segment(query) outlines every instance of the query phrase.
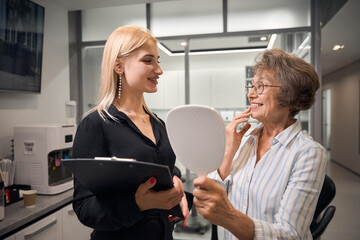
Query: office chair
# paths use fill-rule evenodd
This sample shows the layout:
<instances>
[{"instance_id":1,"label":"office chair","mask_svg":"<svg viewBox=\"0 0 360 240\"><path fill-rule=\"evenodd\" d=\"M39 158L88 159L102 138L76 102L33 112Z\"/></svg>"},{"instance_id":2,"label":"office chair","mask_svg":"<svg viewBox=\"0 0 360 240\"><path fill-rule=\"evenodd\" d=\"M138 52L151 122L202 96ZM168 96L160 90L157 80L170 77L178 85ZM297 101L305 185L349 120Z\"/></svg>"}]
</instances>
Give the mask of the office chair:
<instances>
[{"instance_id":1,"label":"office chair","mask_svg":"<svg viewBox=\"0 0 360 240\"><path fill-rule=\"evenodd\" d=\"M312 222L310 226L311 233L314 240L319 239L324 232L329 223L332 219L334 215L336 208L335 206L328 206L335 196L336 192L335 185L333 181L329 176L325 175L325 179L319 197ZM218 240L217 229L217 225L212 224L211 240ZM321 216L321 214L324 210L324 212Z\"/></svg>"},{"instance_id":2,"label":"office chair","mask_svg":"<svg viewBox=\"0 0 360 240\"><path fill-rule=\"evenodd\" d=\"M336 208L335 206L328 206L335 196L336 192L336 190L335 185L333 181L329 176L325 175L325 179L324 182L318 201L315 211L312 223L311 222L310 228L313 239L319 239L332 219L334 215Z\"/></svg>"}]
</instances>

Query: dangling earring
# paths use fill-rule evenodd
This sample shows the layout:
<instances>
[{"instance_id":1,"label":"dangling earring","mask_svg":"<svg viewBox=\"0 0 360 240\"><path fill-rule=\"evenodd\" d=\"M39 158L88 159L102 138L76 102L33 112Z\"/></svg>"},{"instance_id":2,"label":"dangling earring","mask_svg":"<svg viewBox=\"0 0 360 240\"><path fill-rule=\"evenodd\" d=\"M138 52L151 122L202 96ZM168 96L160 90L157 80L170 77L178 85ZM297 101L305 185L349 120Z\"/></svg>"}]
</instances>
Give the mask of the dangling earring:
<instances>
[{"instance_id":1,"label":"dangling earring","mask_svg":"<svg viewBox=\"0 0 360 240\"><path fill-rule=\"evenodd\" d=\"M118 88L118 97L120 100L121 90L121 71L119 75Z\"/></svg>"}]
</instances>

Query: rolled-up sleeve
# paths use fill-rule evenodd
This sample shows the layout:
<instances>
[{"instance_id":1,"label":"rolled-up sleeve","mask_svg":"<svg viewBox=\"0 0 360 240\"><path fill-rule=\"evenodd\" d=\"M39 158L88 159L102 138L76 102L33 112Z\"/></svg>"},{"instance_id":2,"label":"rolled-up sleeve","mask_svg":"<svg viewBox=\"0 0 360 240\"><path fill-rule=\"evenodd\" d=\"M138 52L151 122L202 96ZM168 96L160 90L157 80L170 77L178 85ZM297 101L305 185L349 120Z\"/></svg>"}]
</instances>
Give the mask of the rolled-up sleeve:
<instances>
[{"instance_id":1,"label":"rolled-up sleeve","mask_svg":"<svg viewBox=\"0 0 360 240\"><path fill-rule=\"evenodd\" d=\"M227 191L232 182L232 178L231 175L228 175L223 181L219 174L217 170L214 171L208 174L208 178L210 178L212 179L221 186Z\"/></svg>"}]
</instances>

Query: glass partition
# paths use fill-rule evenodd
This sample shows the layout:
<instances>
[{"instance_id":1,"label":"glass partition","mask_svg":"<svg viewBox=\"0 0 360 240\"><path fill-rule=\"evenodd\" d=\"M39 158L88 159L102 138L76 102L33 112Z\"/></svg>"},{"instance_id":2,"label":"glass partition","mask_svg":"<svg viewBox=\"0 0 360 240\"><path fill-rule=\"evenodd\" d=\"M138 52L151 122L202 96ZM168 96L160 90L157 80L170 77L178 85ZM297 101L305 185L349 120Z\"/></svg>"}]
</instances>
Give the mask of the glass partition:
<instances>
[{"instance_id":1,"label":"glass partition","mask_svg":"<svg viewBox=\"0 0 360 240\"><path fill-rule=\"evenodd\" d=\"M158 81L158 91L155 93L144 93L145 100L149 108L157 114L161 118L165 120L166 113L172 108L185 104L185 83L184 56L177 56L173 57L168 55L163 50L158 49L160 58L159 58L161 69L162 67L163 72ZM99 46L85 47L82 52L82 64L83 80L82 78L83 112L85 113L97 105L101 70L102 58L104 47L103 45Z\"/></svg>"},{"instance_id":2,"label":"glass partition","mask_svg":"<svg viewBox=\"0 0 360 240\"><path fill-rule=\"evenodd\" d=\"M175 107L185 104L185 71L184 56L180 54L175 56L169 55L168 51L165 46L160 44L158 50L160 58L159 59L160 63L163 73L160 77L158 83L158 91L155 93L144 93L145 100L150 109L154 112L163 120L165 120L166 115L169 110ZM185 46L181 46L182 40L177 41L178 45L175 44L177 49L183 50Z\"/></svg>"},{"instance_id":3,"label":"glass partition","mask_svg":"<svg viewBox=\"0 0 360 240\"><path fill-rule=\"evenodd\" d=\"M102 58L104 46L94 46L90 47L85 47L82 52L82 72L83 76L82 83L83 113L85 113L95 106L97 104L100 79L101 69Z\"/></svg>"},{"instance_id":4,"label":"glass partition","mask_svg":"<svg viewBox=\"0 0 360 240\"><path fill-rule=\"evenodd\" d=\"M233 117L249 106L245 89L245 85L253 78L252 69L254 59L266 49L274 47L282 49L298 56L309 62L311 58L310 32L285 32L287 33L231 36L225 36L188 39L175 39L159 40L159 59L163 74L159 77L157 93L145 93L144 97L149 108L163 120L170 109L185 104L185 95L190 94L190 104L199 104L214 107L222 116L225 124L229 123ZM82 83L83 93L83 109L84 113L96 105L98 96L103 46L93 46L83 48L83 79ZM295 117L301 121L302 129L309 132L310 111L302 111ZM189 49L188 61L189 65L188 73L185 68L185 48ZM187 73L189 77L189 92L186 94L185 79ZM188 173L183 165L177 160L177 167L184 173ZM259 122L251 118L250 122L254 128ZM185 44L189 44L186 48Z\"/></svg>"},{"instance_id":5,"label":"glass partition","mask_svg":"<svg viewBox=\"0 0 360 240\"><path fill-rule=\"evenodd\" d=\"M311 25L310 16L310 0L266 0L268 1L258 0L247 1L241 0L228 0L228 32L262 30L278 28L277 29L287 28L304 27Z\"/></svg>"},{"instance_id":6,"label":"glass partition","mask_svg":"<svg viewBox=\"0 0 360 240\"><path fill-rule=\"evenodd\" d=\"M245 36L226 36L206 38L189 39L189 88L190 104L198 104L211 106L218 110L226 123L230 121L237 114L249 106L244 86L253 78L251 68L254 64L255 57L267 48L276 47L294 54L309 62L311 58L310 49L310 32L288 32L276 34L264 34ZM145 94L145 99L148 105L160 118L164 120L168 111L173 108L185 104L185 39L174 39L170 40L159 40L160 65L164 74L160 76L157 93ZM103 46L93 46L83 48L83 109L84 113L97 104ZM304 130L309 130L309 111L302 111L297 117L301 122Z\"/></svg>"},{"instance_id":7,"label":"glass partition","mask_svg":"<svg viewBox=\"0 0 360 240\"><path fill-rule=\"evenodd\" d=\"M156 37L163 36L186 35L192 34L213 33L218 33L223 31L222 2L222 0L199 0L195 1L191 0L180 0L176 1L156 2L151 4L151 30Z\"/></svg>"},{"instance_id":8,"label":"glass partition","mask_svg":"<svg viewBox=\"0 0 360 240\"><path fill-rule=\"evenodd\" d=\"M206 105L213 107L220 113L224 120L225 124L228 124L234 116L242 111L247 107L245 86L246 82L246 66L253 66L253 60L258 54L266 49L270 36L266 35L259 36L239 36L197 39L191 40L189 48L190 50L190 103Z\"/></svg>"},{"instance_id":9,"label":"glass partition","mask_svg":"<svg viewBox=\"0 0 360 240\"><path fill-rule=\"evenodd\" d=\"M146 4L136 4L134 5L125 5L102 8L88 9L82 11L82 41L86 42L91 41L99 41L106 40L111 33L117 28L121 26L130 25L137 25L142 27L146 27Z\"/></svg>"},{"instance_id":10,"label":"glass partition","mask_svg":"<svg viewBox=\"0 0 360 240\"><path fill-rule=\"evenodd\" d=\"M294 54L310 63L311 56L310 51L310 33L306 32L286 32L288 33L270 34L264 34L244 36L223 36L208 38L200 38L190 39L189 44L189 70L190 82L189 86L190 104L198 104L211 106L218 110L226 123L230 122L233 117L249 106L245 90L245 86L253 77L251 68L257 55L261 54L265 49L275 47ZM173 39L169 40L160 41L161 46L164 50L161 55L163 60L165 82L175 82L175 76L166 77L170 73L174 74L174 66L178 74L184 67L184 54L183 39ZM180 92L184 100L184 79L182 76L181 81L178 81L167 88L159 89L162 105L156 105L165 112L170 108L183 103L183 100L172 104L177 99ZM309 111L303 111L296 117L300 120L304 130L308 130L309 126ZM170 93L173 89L177 89L178 93L165 96L166 91ZM257 121L252 119L251 121L256 125ZM184 75L183 71L180 75Z\"/></svg>"}]
</instances>

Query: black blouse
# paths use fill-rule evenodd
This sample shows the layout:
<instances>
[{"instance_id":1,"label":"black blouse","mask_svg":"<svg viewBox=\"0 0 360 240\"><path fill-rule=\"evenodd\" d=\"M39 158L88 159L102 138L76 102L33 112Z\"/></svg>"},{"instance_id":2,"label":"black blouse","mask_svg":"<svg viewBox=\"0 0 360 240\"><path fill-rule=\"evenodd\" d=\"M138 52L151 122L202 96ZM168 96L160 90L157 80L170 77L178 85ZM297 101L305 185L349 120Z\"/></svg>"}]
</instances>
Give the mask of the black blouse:
<instances>
[{"instance_id":1,"label":"black blouse","mask_svg":"<svg viewBox=\"0 0 360 240\"><path fill-rule=\"evenodd\" d=\"M150 119L156 141L156 144L146 137L124 113L117 110L115 106L111 105L108 112L117 119L115 121L105 114L107 121L103 120L97 111L92 112L82 120L78 127L73 146L73 158L80 158L108 157L131 158L141 161L161 164L169 166L171 172L173 172L175 161L175 155L172 149L164 126L164 122L154 119L150 114ZM80 221L85 225L94 229L90 239L99 239L103 240L110 239L172 239L173 224L168 221L168 212L164 210L151 210L140 212L135 201L134 193L125 193L118 189L113 190L122 193L110 198L95 196L74 177L74 195L73 207Z\"/></svg>"}]
</instances>

